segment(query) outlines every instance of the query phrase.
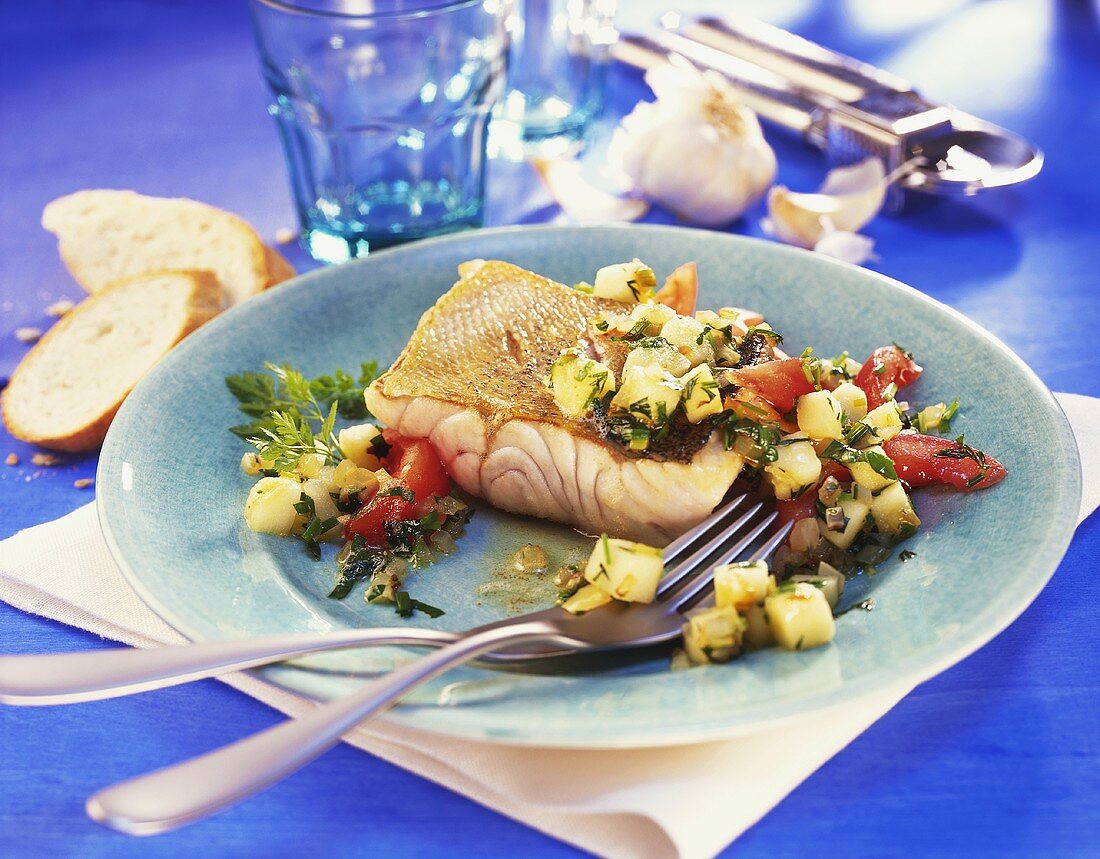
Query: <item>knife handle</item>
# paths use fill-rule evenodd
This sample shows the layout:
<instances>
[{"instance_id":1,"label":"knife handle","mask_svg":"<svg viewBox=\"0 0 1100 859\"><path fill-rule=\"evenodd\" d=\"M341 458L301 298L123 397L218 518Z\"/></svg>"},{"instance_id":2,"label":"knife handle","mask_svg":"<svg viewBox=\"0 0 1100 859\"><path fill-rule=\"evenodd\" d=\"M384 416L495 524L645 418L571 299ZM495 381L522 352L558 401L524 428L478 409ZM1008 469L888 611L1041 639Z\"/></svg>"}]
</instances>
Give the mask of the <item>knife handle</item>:
<instances>
[{"instance_id":1,"label":"knife handle","mask_svg":"<svg viewBox=\"0 0 1100 859\"><path fill-rule=\"evenodd\" d=\"M823 94L840 102L851 104L858 101L871 91L913 92L911 82L883 70L834 51L774 26L746 16L729 15L722 18L704 17L683 27L681 32L690 38L773 72L800 89Z\"/></svg>"}]
</instances>

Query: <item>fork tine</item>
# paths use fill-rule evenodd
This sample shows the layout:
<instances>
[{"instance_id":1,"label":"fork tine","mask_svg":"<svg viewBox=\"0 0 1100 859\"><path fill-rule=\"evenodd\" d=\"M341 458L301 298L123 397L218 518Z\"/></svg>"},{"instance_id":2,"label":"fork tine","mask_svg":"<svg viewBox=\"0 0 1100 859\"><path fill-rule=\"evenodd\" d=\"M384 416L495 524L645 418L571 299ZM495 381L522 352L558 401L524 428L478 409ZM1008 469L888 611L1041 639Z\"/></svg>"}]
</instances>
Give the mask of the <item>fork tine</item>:
<instances>
[{"instance_id":1,"label":"fork tine","mask_svg":"<svg viewBox=\"0 0 1100 859\"><path fill-rule=\"evenodd\" d=\"M690 529L665 547L663 551L663 557L666 564L683 554L692 544L696 540L718 524L731 512L741 505L748 497L747 493L743 493L711 513L706 519Z\"/></svg>"},{"instance_id":2,"label":"fork tine","mask_svg":"<svg viewBox=\"0 0 1100 859\"><path fill-rule=\"evenodd\" d=\"M733 561L747 549L772 525L778 514L774 510L765 516L736 544L723 554L719 560L712 564L707 565L703 571L691 578L667 597L665 604L678 610L685 607L692 601L708 592L713 584L715 566ZM790 532L792 525L787 523L776 531L752 557L752 560L759 560L770 554L769 546L778 546Z\"/></svg>"},{"instance_id":3,"label":"fork tine","mask_svg":"<svg viewBox=\"0 0 1100 859\"><path fill-rule=\"evenodd\" d=\"M658 599L673 590L677 585L696 572L714 552L738 534L763 507L763 502L757 502L736 520L721 530L666 575L662 580L658 588Z\"/></svg>"},{"instance_id":4,"label":"fork tine","mask_svg":"<svg viewBox=\"0 0 1100 859\"><path fill-rule=\"evenodd\" d=\"M795 523L792 521L786 523L782 526L763 544L750 556L749 560L754 561L767 560L779 547L787 538L791 532Z\"/></svg>"}]
</instances>

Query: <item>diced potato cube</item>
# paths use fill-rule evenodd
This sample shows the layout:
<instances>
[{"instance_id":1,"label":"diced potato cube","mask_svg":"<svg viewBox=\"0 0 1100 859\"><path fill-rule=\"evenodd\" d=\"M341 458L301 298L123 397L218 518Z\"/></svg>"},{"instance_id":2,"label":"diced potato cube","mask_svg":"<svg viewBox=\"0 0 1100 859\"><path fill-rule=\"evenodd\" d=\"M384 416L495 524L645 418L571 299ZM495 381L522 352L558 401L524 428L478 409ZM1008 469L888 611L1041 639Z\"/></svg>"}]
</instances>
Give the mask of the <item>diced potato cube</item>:
<instances>
[{"instance_id":1,"label":"diced potato cube","mask_svg":"<svg viewBox=\"0 0 1100 859\"><path fill-rule=\"evenodd\" d=\"M671 418L680 402L682 391L680 382L668 373L657 366L651 367L634 367L625 373L620 387L611 402L611 410L628 413L652 426L656 426L664 423Z\"/></svg>"},{"instance_id":2,"label":"diced potato cube","mask_svg":"<svg viewBox=\"0 0 1100 859\"><path fill-rule=\"evenodd\" d=\"M905 490L900 483L893 483L881 491L871 502L871 514L879 531L905 537L920 527L921 521L917 515Z\"/></svg>"},{"instance_id":3,"label":"diced potato cube","mask_svg":"<svg viewBox=\"0 0 1100 859\"><path fill-rule=\"evenodd\" d=\"M296 465L296 470L299 476L304 479L316 478L320 473L325 461L325 457L318 453L309 453L301 456Z\"/></svg>"},{"instance_id":4,"label":"diced potato cube","mask_svg":"<svg viewBox=\"0 0 1100 859\"><path fill-rule=\"evenodd\" d=\"M610 602L612 597L602 590L594 585L590 584L582 587L562 604L562 608L574 614L583 614L589 611L602 606Z\"/></svg>"},{"instance_id":5,"label":"diced potato cube","mask_svg":"<svg viewBox=\"0 0 1100 859\"><path fill-rule=\"evenodd\" d=\"M835 588L835 602L830 598L830 603L835 609L840 597L844 591L847 579L842 572L825 561L820 561L818 567L817 578L834 582ZM829 588L826 588L826 595L829 596Z\"/></svg>"},{"instance_id":6,"label":"diced potato cube","mask_svg":"<svg viewBox=\"0 0 1100 859\"><path fill-rule=\"evenodd\" d=\"M872 410L860 421L869 426L873 432L859 441L857 446L866 447L882 443L889 440L901 432L902 428L901 416L895 401L889 401Z\"/></svg>"},{"instance_id":7,"label":"diced potato cube","mask_svg":"<svg viewBox=\"0 0 1100 859\"><path fill-rule=\"evenodd\" d=\"M564 351L552 366L548 384L560 409L565 416L575 418L585 416L596 400L615 390L615 377L608 367L583 355L577 350L572 349Z\"/></svg>"},{"instance_id":8,"label":"diced potato cube","mask_svg":"<svg viewBox=\"0 0 1100 859\"><path fill-rule=\"evenodd\" d=\"M732 607L714 607L699 609L689 612L683 627L684 648L690 660L696 664L704 664L708 662L725 662L737 655L741 649L742 639L745 628L745 621Z\"/></svg>"},{"instance_id":9,"label":"diced potato cube","mask_svg":"<svg viewBox=\"0 0 1100 859\"><path fill-rule=\"evenodd\" d=\"M636 258L630 262L609 265L597 270L594 281L594 292L596 296L626 303L637 303L649 300L653 295L657 282L653 270Z\"/></svg>"},{"instance_id":10,"label":"diced potato cube","mask_svg":"<svg viewBox=\"0 0 1100 859\"><path fill-rule=\"evenodd\" d=\"M643 333L647 336L656 336L667 322L676 317L675 311L666 305L651 301L638 304L632 308L629 317L633 322L635 327L644 319L646 323L646 327Z\"/></svg>"},{"instance_id":11,"label":"diced potato cube","mask_svg":"<svg viewBox=\"0 0 1100 859\"><path fill-rule=\"evenodd\" d=\"M609 538L604 534L597 542L585 569L585 579L612 597L627 602L649 603L655 599L657 587L663 573L663 554L661 549L627 540Z\"/></svg>"},{"instance_id":12,"label":"diced potato cube","mask_svg":"<svg viewBox=\"0 0 1100 859\"><path fill-rule=\"evenodd\" d=\"M821 359L818 368L818 380L825 389L834 390L857 376L862 366L845 353L839 357L830 359Z\"/></svg>"},{"instance_id":13,"label":"diced potato cube","mask_svg":"<svg viewBox=\"0 0 1100 859\"><path fill-rule=\"evenodd\" d=\"M872 492L877 492L896 482L896 478L891 478L880 473L868 462L853 462L848 464L853 479L856 483ZM879 462L883 461L890 462L881 446L876 445L866 448L865 452ZM881 456L882 460L878 459L876 455Z\"/></svg>"},{"instance_id":14,"label":"diced potato cube","mask_svg":"<svg viewBox=\"0 0 1100 859\"><path fill-rule=\"evenodd\" d=\"M705 336L705 330L703 324L691 317L677 316L670 320L662 327L660 335L687 358L693 366L713 361L715 357L714 349L710 339Z\"/></svg>"},{"instance_id":15,"label":"diced potato cube","mask_svg":"<svg viewBox=\"0 0 1100 859\"><path fill-rule=\"evenodd\" d=\"M372 489L380 483L378 472L357 466L351 459L345 459L338 464L333 472L332 483L335 489L345 496L368 488Z\"/></svg>"},{"instance_id":16,"label":"diced potato cube","mask_svg":"<svg viewBox=\"0 0 1100 859\"><path fill-rule=\"evenodd\" d=\"M254 531L285 536L291 533L298 521L299 514L293 506L301 500L302 486L295 480L283 477L263 477L251 489L245 503L244 514L246 523L250 529Z\"/></svg>"},{"instance_id":17,"label":"diced potato cube","mask_svg":"<svg viewBox=\"0 0 1100 859\"><path fill-rule=\"evenodd\" d=\"M781 439L792 443L777 445L778 459L764 467L764 473L774 489L777 500L787 500L805 488L817 482L821 473L821 463L812 444L801 435L793 434Z\"/></svg>"},{"instance_id":18,"label":"diced potato cube","mask_svg":"<svg viewBox=\"0 0 1100 859\"><path fill-rule=\"evenodd\" d=\"M745 621L746 625L743 635L743 644L746 649L760 649L774 644L774 637L769 626L764 605L753 604L740 612Z\"/></svg>"},{"instance_id":19,"label":"diced potato cube","mask_svg":"<svg viewBox=\"0 0 1100 859\"><path fill-rule=\"evenodd\" d=\"M630 335L636 337L649 337L658 335L664 324L676 315L670 307L650 301L634 305L629 312L606 312L597 317L595 321L596 330L614 336Z\"/></svg>"},{"instance_id":20,"label":"diced potato cube","mask_svg":"<svg viewBox=\"0 0 1100 859\"><path fill-rule=\"evenodd\" d=\"M742 611L753 604L763 604L765 598L774 588L774 579L770 576L767 563L760 561L751 561L725 564L717 566L714 571L715 604L721 607L732 607Z\"/></svg>"},{"instance_id":21,"label":"diced potato cube","mask_svg":"<svg viewBox=\"0 0 1100 859\"><path fill-rule=\"evenodd\" d=\"M246 474L252 476L258 475L263 468L262 462L258 454L253 451L243 453L240 463L241 470Z\"/></svg>"},{"instance_id":22,"label":"diced potato cube","mask_svg":"<svg viewBox=\"0 0 1100 859\"><path fill-rule=\"evenodd\" d=\"M676 349L661 340L655 345L634 346L628 354L623 367L623 376L635 367L656 367L678 377L687 372L691 367L690 361Z\"/></svg>"},{"instance_id":23,"label":"diced potato cube","mask_svg":"<svg viewBox=\"0 0 1100 859\"><path fill-rule=\"evenodd\" d=\"M699 422L710 416L718 414L723 410L723 406L718 384L708 365L701 363L681 378L683 402L687 419L694 424Z\"/></svg>"},{"instance_id":24,"label":"diced potato cube","mask_svg":"<svg viewBox=\"0 0 1100 859\"><path fill-rule=\"evenodd\" d=\"M813 439L840 439L844 433L843 422L844 412L840 403L831 392L823 390L810 392L799 397L797 405L797 421L800 432Z\"/></svg>"},{"instance_id":25,"label":"diced potato cube","mask_svg":"<svg viewBox=\"0 0 1100 859\"><path fill-rule=\"evenodd\" d=\"M835 634L835 623L829 603L824 593L811 583L784 583L775 593L767 598L765 607L769 626L778 644L787 650L805 650L825 644L831 641Z\"/></svg>"},{"instance_id":26,"label":"diced potato cube","mask_svg":"<svg viewBox=\"0 0 1100 859\"><path fill-rule=\"evenodd\" d=\"M858 422L866 416L868 411L868 404L866 396L862 389L850 382L843 382L832 391L833 395L840 404L848 420L852 422Z\"/></svg>"},{"instance_id":27,"label":"diced potato cube","mask_svg":"<svg viewBox=\"0 0 1100 859\"><path fill-rule=\"evenodd\" d=\"M734 321L745 327L759 326L765 323L763 315L758 312L753 310L735 307L720 307L717 314L722 318L727 320Z\"/></svg>"},{"instance_id":28,"label":"diced potato cube","mask_svg":"<svg viewBox=\"0 0 1100 859\"><path fill-rule=\"evenodd\" d=\"M822 535L831 543L841 549L847 549L864 526L870 511L869 505L852 498L842 497L838 503L844 513L847 523L843 531L825 530Z\"/></svg>"},{"instance_id":29,"label":"diced potato cube","mask_svg":"<svg viewBox=\"0 0 1100 859\"><path fill-rule=\"evenodd\" d=\"M350 460L360 467L376 469L380 463L376 450L382 449L381 429L373 424L365 423L348 427L340 430L338 436L338 444L341 452L346 460Z\"/></svg>"},{"instance_id":30,"label":"diced potato cube","mask_svg":"<svg viewBox=\"0 0 1100 859\"><path fill-rule=\"evenodd\" d=\"M340 512L337 508L324 482L316 478L312 478L305 481L301 487L301 491L312 499L314 503L315 514L320 520L334 519L339 516ZM319 540L338 536L342 532L342 528L338 522L332 526L329 530L318 536Z\"/></svg>"},{"instance_id":31,"label":"diced potato cube","mask_svg":"<svg viewBox=\"0 0 1100 859\"><path fill-rule=\"evenodd\" d=\"M808 583L820 589L825 596L831 608L835 608L838 604L842 588L840 582L843 577L839 579L833 576L821 575L799 574L791 577L789 581L797 583L802 582Z\"/></svg>"}]
</instances>

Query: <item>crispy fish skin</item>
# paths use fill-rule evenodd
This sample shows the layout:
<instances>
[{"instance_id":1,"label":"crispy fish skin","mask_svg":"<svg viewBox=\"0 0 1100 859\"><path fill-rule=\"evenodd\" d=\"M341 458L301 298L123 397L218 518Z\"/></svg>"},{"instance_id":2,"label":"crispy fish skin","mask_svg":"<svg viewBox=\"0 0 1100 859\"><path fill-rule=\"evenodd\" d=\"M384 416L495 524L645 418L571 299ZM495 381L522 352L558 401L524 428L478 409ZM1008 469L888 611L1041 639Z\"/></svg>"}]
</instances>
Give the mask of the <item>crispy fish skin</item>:
<instances>
[{"instance_id":1,"label":"crispy fish skin","mask_svg":"<svg viewBox=\"0 0 1100 859\"><path fill-rule=\"evenodd\" d=\"M430 439L460 488L502 509L573 525L588 533L604 532L661 546L709 514L741 470L742 458L724 449L717 438L696 438L690 446L671 446L656 455L636 456L603 437L594 421L566 419L542 382L562 349L576 345L586 331L588 320L603 310L622 309L620 304L582 293L505 262L489 261L464 277L423 315L407 346L392 367L366 390L366 403L376 418L404 435Z\"/></svg>"}]
</instances>

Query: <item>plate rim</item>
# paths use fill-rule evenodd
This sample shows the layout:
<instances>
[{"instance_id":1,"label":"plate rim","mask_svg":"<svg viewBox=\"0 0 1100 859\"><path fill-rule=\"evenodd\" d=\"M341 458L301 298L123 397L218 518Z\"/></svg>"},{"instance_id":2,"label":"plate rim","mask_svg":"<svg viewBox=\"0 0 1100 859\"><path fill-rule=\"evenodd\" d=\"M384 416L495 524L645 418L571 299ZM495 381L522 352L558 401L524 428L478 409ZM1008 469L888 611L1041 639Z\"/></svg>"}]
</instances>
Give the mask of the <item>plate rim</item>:
<instances>
[{"instance_id":1,"label":"plate rim","mask_svg":"<svg viewBox=\"0 0 1100 859\"><path fill-rule=\"evenodd\" d=\"M133 391L152 386L162 372L219 331L253 308L272 301L282 301L338 268L369 267L376 258L416 254L422 249L519 234L593 232L600 231L691 234L710 240L766 246L769 253L812 259L814 265L833 266L856 273L913 296L921 303L946 313L970 332L1006 357L1041 393L1060 428L1059 452L1065 455L1070 486L1062 486L1073 515L1063 521L1053 516L1043 533L1054 548L1025 588L978 634L965 634L949 646L934 645L929 652L915 653L888 668L880 668L844 684L851 697L836 702L836 690L811 693L800 699L794 712L744 720L726 725L682 723L670 728L636 732L617 740L552 731L540 737L504 735L459 726L449 729L409 724L389 712L375 718L402 730L524 748L601 749L671 747L731 738L766 730L849 705L880 698L887 690L898 698L976 652L1012 624L1035 599L1055 573L1072 540L1082 492L1080 456L1072 428L1058 400L1036 373L1003 341L959 311L890 276L805 250L752 236L668 225L640 224L572 225L539 224L488 228L435 237L379 251L367 257L306 272L230 308L189 336L141 379ZM108 549L127 582L149 609L189 642L206 641L144 584L117 541L110 519L111 493L96 498L97 515ZM128 396L108 431L97 464L96 487L112 485L104 479L114 454L112 438L120 435L134 397ZM291 685L258 669L248 669L247 674L293 694L311 697ZM885 673L894 682L882 682Z\"/></svg>"}]
</instances>

